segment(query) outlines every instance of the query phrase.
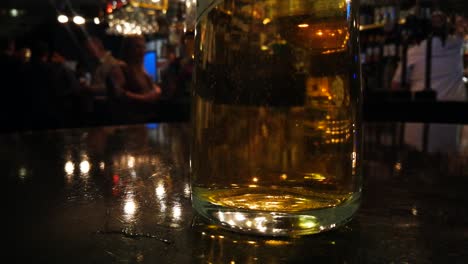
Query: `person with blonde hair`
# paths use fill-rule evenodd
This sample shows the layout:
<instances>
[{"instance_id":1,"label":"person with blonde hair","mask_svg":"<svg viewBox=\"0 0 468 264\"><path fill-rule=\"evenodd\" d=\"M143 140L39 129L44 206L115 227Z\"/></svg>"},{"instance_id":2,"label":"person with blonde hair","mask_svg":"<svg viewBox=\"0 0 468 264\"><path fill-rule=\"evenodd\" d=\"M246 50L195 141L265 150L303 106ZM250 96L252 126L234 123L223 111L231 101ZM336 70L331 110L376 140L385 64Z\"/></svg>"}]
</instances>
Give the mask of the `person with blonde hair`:
<instances>
[{"instance_id":1,"label":"person with blonde hair","mask_svg":"<svg viewBox=\"0 0 468 264\"><path fill-rule=\"evenodd\" d=\"M153 116L152 105L160 99L161 95L161 90L159 86L155 84L144 68L144 57L146 50L146 45L144 36L126 36L122 45L122 57L124 64L118 67L114 67L112 75L112 93L118 100L123 113L122 114L127 116L127 119L142 121L146 121Z\"/></svg>"}]
</instances>

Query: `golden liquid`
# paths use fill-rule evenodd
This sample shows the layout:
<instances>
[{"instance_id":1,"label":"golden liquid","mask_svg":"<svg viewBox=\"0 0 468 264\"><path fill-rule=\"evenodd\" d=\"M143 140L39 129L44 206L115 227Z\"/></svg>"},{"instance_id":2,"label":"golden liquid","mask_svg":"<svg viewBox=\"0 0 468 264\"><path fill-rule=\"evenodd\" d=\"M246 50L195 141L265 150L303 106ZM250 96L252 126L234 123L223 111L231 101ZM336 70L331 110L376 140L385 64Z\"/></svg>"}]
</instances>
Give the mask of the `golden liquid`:
<instances>
[{"instance_id":1,"label":"golden liquid","mask_svg":"<svg viewBox=\"0 0 468 264\"><path fill-rule=\"evenodd\" d=\"M360 102L359 63L357 59L357 30L350 3L343 0L290 1L259 0L227 1L205 11L199 18L195 47L196 57L195 82L193 106L192 178L194 199L225 208L286 213L299 212L335 207L351 199L361 188L359 139L360 135Z\"/></svg>"}]
</instances>

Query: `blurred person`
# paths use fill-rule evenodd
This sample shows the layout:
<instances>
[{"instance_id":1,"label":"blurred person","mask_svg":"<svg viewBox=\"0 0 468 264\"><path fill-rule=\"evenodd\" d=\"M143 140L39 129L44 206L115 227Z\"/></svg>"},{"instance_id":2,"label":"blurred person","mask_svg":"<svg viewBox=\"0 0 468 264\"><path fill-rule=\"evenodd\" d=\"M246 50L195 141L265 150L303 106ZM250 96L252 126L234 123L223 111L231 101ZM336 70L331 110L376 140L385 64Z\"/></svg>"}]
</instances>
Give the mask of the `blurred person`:
<instances>
[{"instance_id":1,"label":"blurred person","mask_svg":"<svg viewBox=\"0 0 468 264\"><path fill-rule=\"evenodd\" d=\"M103 118L103 117L107 119L109 114L109 104L108 100L109 84L111 78L112 68L124 63L123 62L115 58L110 51L105 48L103 42L97 37L91 36L86 39L84 44L91 57L97 61L97 66L93 69L91 73L84 70L83 65L79 65L78 73L80 85L83 88L81 94L81 107L83 110L84 114L88 116L88 119Z\"/></svg>"},{"instance_id":2,"label":"blurred person","mask_svg":"<svg viewBox=\"0 0 468 264\"><path fill-rule=\"evenodd\" d=\"M68 66L66 57L56 51L53 52L49 62L51 70L50 72L51 76L50 98L49 111L51 115L55 118L59 125L73 121L80 113L78 105L80 101L79 94L81 88L74 71Z\"/></svg>"},{"instance_id":3,"label":"blurred person","mask_svg":"<svg viewBox=\"0 0 468 264\"><path fill-rule=\"evenodd\" d=\"M122 49L122 57L125 63L119 67L114 67L112 75L112 95L118 100L121 117L130 121L147 121L153 116L152 109L153 104L159 100L161 96L161 90L159 86L155 84L144 68L144 57L146 49L146 44L143 36L128 36L123 40Z\"/></svg>"},{"instance_id":4,"label":"blurred person","mask_svg":"<svg viewBox=\"0 0 468 264\"><path fill-rule=\"evenodd\" d=\"M161 71L161 79L162 95L164 98L171 99L177 96L179 90L181 89L180 85L181 63L180 59L176 56L175 52L171 51L167 56L168 60L167 66Z\"/></svg>"},{"instance_id":5,"label":"blurred person","mask_svg":"<svg viewBox=\"0 0 468 264\"><path fill-rule=\"evenodd\" d=\"M431 87L437 94L437 100L444 101L465 101L465 91L463 81L463 63L462 59L463 37L459 34L449 35L448 27L445 15L440 12L435 12L432 17L433 34L432 45ZM419 44L409 48L407 56L407 78L412 92L424 91L425 87L425 73L427 38ZM400 85L402 66L400 62L393 78L393 88L398 89Z\"/></svg>"},{"instance_id":6,"label":"blurred person","mask_svg":"<svg viewBox=\"0 0 468 264\"><path fill-rule=\"evenodd\" d=\"M463 37L458 31L454 34L450 34L446 16L441 11L435 11L432 16L432 30L433 34L432 43L432 60L431 67L430 88L436 92L436 96L437 101L466 101L466 92L463 81L463 64L462 55ZM459 151L461 126L440 124L433 124L429 126L429 137L428 152L455 152ZM412 92L417 92L425 90L425 73L427 38L419 44L409 48L407 56L407 81ZM423 138L423 124L408 123L405 127L405 132L404 139L405 143L419 150L422 150ZM400 62L394 75L392 87L397 90L400 86L402 66Z\"/></svg>"},{"instance_id":7,"label":"blurred person","mask_svg":"<svg viewBox=\"0 0 468 264\"><path fill-rule=\"evenodd\" d=\"M115 58L110 51L107 50L100 39L96 37L89 37L86 41L85 46L90 55L94 58L98 60L98 65L95 70L90 81L88 79L89 84L87 83L82 83L88 90L95 94L106 95L107 91L107 83L112 71L113 67L124 64L123 62Z\"/></svg>"}]
</instances>

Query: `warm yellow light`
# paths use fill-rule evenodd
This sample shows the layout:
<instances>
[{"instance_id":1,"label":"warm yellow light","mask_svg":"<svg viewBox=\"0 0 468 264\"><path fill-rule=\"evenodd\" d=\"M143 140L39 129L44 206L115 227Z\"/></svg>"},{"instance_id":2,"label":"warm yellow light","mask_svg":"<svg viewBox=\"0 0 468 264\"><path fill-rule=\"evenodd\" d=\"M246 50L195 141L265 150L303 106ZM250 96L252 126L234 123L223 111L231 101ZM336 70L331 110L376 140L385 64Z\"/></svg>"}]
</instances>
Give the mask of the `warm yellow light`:
<instances>
[{"instance_id":1,"label":"warm yellow light","mask_svg":"<svg viewBox=\"0 0 468 264\"><path fill-rule=\"evenodd\" d=\"M281 177L282 180L286 180L287 179L287 175L286 174L282 174Z\"/></svg>"},{"instance_id":2,"label":"warm yellow light","mask_svg":"<svg viewBox=\"0 0 468 264\"><path fill-rule=\"evenodd\" d=\"M253 182L258 182L258 178L255 177L251 180L253 180Z\"/></svg>"},{"instance_id":3,"label":"warm yellow light","mask_svg":"<svg viewBox=\"0 0 468 264\"><path fill-rule=\"evenodd\" d=\"M127 162L128 168L133 168L135 165L135 158L133 156L129 156Z\"/></svg>"},{"instance_id":4,"label":"warm yellow light","mask_svg":"<svg viewBox=\"0 0 468 264\"><path fill-rule=\"evenodd\" d=\"M318 31L316 34L316 35L321 36L323 35L323 32L322 31Z\"/></svg>"},{"instance_id":5,"label":"warm yellow light","mask_svg":"<svg viewBox=\"0 0 468 264\"><path fill-rule=\"evenodd\" d=\"M263 20L263 24L265 25L271 22L271 19L270 18L266 18Z\"/></svg>"},{"instance_id":6,"label":"warm yellow light","mask_svg":"<svg viewBox=\"0 0 468 264\"><path fill-rule=\"evenodd\" d=\"M276 240L269 240L265 241L266 246L267 245L274 246L279 246L288 245L292 243L288 241Z\"/></svg>"},{"instance_id":7,"label":"warm yellow light","mask_svg":"<svg viewBox=\"0 0 468 264\"><path fill-rule=\"evenodd\" d=\"M310 26L307 24L298 24L297 26L300 28L306 28Z\"/></svg>"},{"instance_id":8,"label":"warm yellow light","mask_svg":"<svg viewBox=\"0 0 468 264\"><path fill-rule=\"evenodd\" d=\"M97 25L101 24L100 23L100 19L97 17L94 18L94 23Z\"/></svg>"},{"instance_id":9,"label":"warm yellow light","mask_svg":"<svg viewBox=\"0 0 468 264\"><path fill-rule=\"evenodd\" d=\"M305 180L313 180L322 181L326 179L326 177L320 174L316 173L308 173L307 176L304 177ZM332 143L336 141L333 138L331 141Z\"/></svg>"}]
</instances>

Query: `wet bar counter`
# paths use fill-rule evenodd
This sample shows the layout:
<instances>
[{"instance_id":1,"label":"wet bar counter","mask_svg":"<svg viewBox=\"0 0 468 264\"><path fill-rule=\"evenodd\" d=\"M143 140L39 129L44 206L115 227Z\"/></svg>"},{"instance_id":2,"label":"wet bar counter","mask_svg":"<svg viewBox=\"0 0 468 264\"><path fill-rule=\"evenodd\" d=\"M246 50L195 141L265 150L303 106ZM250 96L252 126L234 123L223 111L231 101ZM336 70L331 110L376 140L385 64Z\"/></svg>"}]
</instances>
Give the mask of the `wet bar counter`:
<instances>
[{"instance_id":1,"label":"wet bar counter","mask_svg":"<svg viewBox=\"0 0 468 264\"><path fill-rule=\"evenodd\" d=\"M273 238L242 235L220 230L204 222L192 212L190 203L189 168L189 129L186 123L130 125L13 133L0 135L0 162L5 183L2 191L6 194L4 208L5 258L12 257L14 263L468 263L468 155L434 155L408 150L402 147L365 140L363 203L354 220L336 231L298 238Z\"/></svg>"}]
</instances>

